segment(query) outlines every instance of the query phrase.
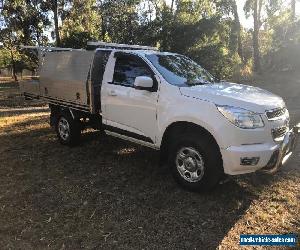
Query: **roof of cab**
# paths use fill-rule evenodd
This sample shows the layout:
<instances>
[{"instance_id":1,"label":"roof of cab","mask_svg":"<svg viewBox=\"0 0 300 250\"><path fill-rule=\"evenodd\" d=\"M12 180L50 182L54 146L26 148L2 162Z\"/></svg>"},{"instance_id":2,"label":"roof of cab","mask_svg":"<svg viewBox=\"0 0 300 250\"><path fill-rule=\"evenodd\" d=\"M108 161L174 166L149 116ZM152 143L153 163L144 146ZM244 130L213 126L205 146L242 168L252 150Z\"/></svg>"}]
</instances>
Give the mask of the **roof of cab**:
<instances>
[{"instance_id":1,"label":"roof of cab","mask_svg":"<svg viewBox=\"0 0 300 250\"><path fill-rule=\"evenodd\" d=\"M167 52L163 52L155 50L132 50L116 49L111 49L112 51L117 52L123 52L127 53L136 54L142 56L150 55L151 54L168 55L174 55L177 53ZM96 51L103 50L108 50L110 49L104 48L97 48Z\"/></svg>"}]
</instances>

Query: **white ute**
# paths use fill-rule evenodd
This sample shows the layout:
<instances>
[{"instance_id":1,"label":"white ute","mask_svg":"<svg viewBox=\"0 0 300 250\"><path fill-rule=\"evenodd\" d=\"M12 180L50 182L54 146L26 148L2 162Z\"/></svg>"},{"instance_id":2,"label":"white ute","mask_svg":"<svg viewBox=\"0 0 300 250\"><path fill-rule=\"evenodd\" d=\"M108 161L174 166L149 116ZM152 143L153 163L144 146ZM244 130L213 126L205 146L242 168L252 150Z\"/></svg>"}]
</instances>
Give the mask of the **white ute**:
<instances>
[{"instance_id":1,"label":"white ute","mask_svg":"<svg viewBox=\"0 0 300 250\"><path fill-rule=\"evenodd\" d=\"M108 134L162 151L162 157L166 159L175 178L180 184L191 190L201 190L210 189L218 183L224 174L232 175L249 173L262 169L273 172L283 165L293 152L299 130L299 125L289 128L289 113L282 98L267 91L256 87L220 81L216 79L198 64L183 55L166 52L159 52L155 48L98 42L89 44L95 50L81 50L50 48L41 48L40 79L35 81L21 83L21 92L28 98L38 98L48 101L51 111L51 124L55 129L60 142L67 145L72 145L78 142L81 131L87 126L103 130Z\"/></svg>"}]
</instances>

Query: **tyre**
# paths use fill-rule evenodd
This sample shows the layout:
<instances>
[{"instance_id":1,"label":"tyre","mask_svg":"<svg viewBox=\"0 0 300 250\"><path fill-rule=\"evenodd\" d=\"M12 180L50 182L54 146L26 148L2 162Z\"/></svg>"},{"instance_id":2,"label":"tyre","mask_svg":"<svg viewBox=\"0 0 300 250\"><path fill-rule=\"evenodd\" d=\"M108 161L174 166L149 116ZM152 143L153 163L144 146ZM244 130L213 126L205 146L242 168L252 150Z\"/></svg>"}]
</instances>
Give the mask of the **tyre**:
<instances>
[{"instance_id":1,"label":"tyre","mask_svg":"<svg viewBox=\"0 0 300 250\"><path fill-rule=\"evenodd\" d=\"M176 138L176 141L172 140L172 145L169 151L169 157L168 162L175 180L183 187L192 191L207 191L216 186L223 175L224 174L221 154L218 146L212 137L206 134L202 135L195 135L195 133L186 133Z\"/></svg>"},{"instance_id":2,"label":"tyre","mask_svg":"<svg viewBox=\"0 0 300 250\"><path fill-rule=\"evenodd\" d=\"M71 146L77 145L79 142L81 133L81 129L80 122L76 120L74 120L70 114L66 112L59 115L58 116L56 120L56 125L55 127L58 139L59 140L61 144Z\"/></svg>"}]
</instances>

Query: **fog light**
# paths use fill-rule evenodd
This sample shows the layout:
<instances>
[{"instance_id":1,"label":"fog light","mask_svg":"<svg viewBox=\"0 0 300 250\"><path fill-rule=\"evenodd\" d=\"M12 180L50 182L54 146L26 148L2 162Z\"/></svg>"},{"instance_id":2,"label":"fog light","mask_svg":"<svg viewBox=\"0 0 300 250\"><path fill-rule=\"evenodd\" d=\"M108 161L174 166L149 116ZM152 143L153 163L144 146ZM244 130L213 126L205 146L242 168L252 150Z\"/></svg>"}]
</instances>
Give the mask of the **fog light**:
<instances>
[{"instance_id":1,"label":"fog light","mask_svg":"<svg viewBox=\"0 0 300 250\"><path fill-rule=\"evenodd\" d=\"M258 157L244 157L240 158L240 165L248 165L253 166L258 164L260 158Z\"/></svg>"}]
</instances>

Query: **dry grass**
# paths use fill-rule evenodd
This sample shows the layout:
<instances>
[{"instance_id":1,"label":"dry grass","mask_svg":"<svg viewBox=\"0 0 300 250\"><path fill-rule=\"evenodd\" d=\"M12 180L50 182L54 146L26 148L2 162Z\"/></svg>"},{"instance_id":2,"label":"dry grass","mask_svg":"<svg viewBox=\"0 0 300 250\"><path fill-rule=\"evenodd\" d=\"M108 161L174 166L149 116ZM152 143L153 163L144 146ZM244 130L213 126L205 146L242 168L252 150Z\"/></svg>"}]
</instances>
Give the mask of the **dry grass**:
<instances>
[{"instance_id":1,"label":"dry grass","mask_svg":"<svg viewBox=\"0 0 300 250\"><path fill-rule=\"evenodd\" d=\"M47 107L40 103L24 101L18 95L17 85L6 83L0 87L0 249L77 249L81 248L96 249L103 248L140 249L144 248L155 249L161 248L174 249L238 249L239 235L243 233L279 233L300 232L299 214L300 210L300 195L299 151L287 167L274 176L264 175L260 173L233 178L230 182L219 186L210 193L198 194L185 191L176 186L166 166L160 166L157 152L102 135L98 132L88 131L84 133L81 145L72 149L58 144L54 132L49 128Z\"/></svg>"}]
</instances>

